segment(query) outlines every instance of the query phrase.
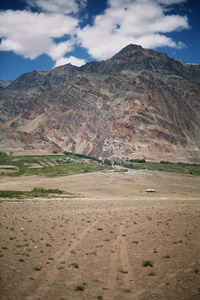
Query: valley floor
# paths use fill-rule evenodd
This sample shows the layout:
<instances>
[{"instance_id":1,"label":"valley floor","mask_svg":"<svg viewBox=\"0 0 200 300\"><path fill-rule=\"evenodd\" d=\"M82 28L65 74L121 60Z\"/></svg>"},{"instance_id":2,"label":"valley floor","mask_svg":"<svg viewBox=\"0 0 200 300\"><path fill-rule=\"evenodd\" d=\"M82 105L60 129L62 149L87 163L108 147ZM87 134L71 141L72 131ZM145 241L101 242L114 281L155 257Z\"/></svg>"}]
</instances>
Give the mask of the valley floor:
<instances>
[{"instance_id":1,"label":"valley floor","mask_svg":"<svg viewBox=\"0 0 200 300\"><path fill-rule=\"evenodd\" d=\"M47 188L58 188L73 193L82 194L81 198L69 199L56 198L52 199L26 199L21 202L5 199L1 200L1 242L0 253L1 275L0 279L1 291L1 299L45 299L49 300L74 299L134 300L165 299L199 299L200 295L200 187L200 178L187 175L145 171L140 170L124 173L109 171L64 177L50 178L34 176L19 177L13 178L3 176L0 180L0 190L29 190L36 186ZM156 193L148 194L144 193L147 188L155 189Z\"/></svg>"}]
</instances>

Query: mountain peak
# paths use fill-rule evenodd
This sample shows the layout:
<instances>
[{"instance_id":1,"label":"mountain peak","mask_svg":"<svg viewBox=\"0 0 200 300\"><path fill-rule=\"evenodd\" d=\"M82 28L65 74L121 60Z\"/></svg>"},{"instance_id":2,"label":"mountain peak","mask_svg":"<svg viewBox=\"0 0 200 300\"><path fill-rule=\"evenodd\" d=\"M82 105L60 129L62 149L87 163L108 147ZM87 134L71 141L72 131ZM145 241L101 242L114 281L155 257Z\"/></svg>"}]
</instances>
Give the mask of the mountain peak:
<instances>
[{"instance_id":1,"label":"mountain peak","mask_svg":"<svg viewBox=\"0 0 200 300\"><path fill-rule=\"evenodd\" d=\"M143 49L144 50L140 45L133 44L129 44L112 57L112 59L120 59L125 57L129 57L135 54L143 53Z\"/></svg>"}]
</instances>

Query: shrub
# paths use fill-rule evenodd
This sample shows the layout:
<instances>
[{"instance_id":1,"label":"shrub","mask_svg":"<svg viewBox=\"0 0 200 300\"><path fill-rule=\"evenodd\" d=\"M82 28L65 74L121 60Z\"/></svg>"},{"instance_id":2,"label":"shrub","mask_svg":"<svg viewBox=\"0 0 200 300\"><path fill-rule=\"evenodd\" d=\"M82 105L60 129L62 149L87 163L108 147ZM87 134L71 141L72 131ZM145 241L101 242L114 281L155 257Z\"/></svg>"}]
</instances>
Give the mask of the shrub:
<instances>
[{"instance_id":1,"label":"shrub","mask_svg":"<svg viewBox=\"0 0 200 300\"><path fill-rule=\"evenodd\" d=\"M131 159L128 161L133 162L140 163L144 163L147 161L144 159Z\"/></svg>"},{"instance_id":2,"label":"shrub","mask_svg":"<svg viewBox=\"0 0 200 300\"><path fill-rule=\"evenodd\" d=\"M69 267L72 266L77 269L78 267L79 269L79 264L77 263L71 263L69 266Z\"/></svg>"},{"instance_id":3,"label":"shrub","mask_svg":"<svg viewBox=\"0 0 200 300\"><path fill-rule=\"evenodd\" d=\"M95 157L79 153L75 153L64 151L63 154L73 156L75 157L87 159L99 162L102 162L100 160Z\"/></svg>"},{"instance_id":4,"label":"shrub","mask_svg":"<svg viewBox=\"0 0 200 300\"><path fill-rule=\"evenodd\" d=\"M5 152L1 151L0 152L0 157L6 157L7 155Z\"/></svg>"},{"instance_id":5,"label":"shrub","mask_svg":"<svg viewBox=\"0 0 200 300\"><path fill-rule=\"evenodd\" d=\"M123 269L124 268L119 268L119 272L124 274L128 274L128 271Z\"/></svg>"},{"instance_id":6,"label":"shrub","mask_svg":"<svg viewBox=\"0 0 200 300\"><path fill-rule=\"evenodd\" d=\"M113 165L112 164L112 162L110 160L106 159L104 159L104 164L108 165L109 166Z\"/></svg>"},{"instance_id":7,"label":"shrub","mask_svg":"<svg viewBox=\"0 0 200 300\"><path fill-rule=\"evenodd\" d=\"M153 267L153 261L149 260L144 260L143 262L143 266L146 267L148 266Z\"/></svg>"},{"instance_id":8,"label":"shrub","mask_svg":"<svg viewBox=\"0 0 200 300\"><path fill-rule=\"evenodd\" d=\"M31 193L36 194L36 195L39 194L45 194L52 193L61 194L64 192L58 189L59 188L53 189L47 189L40 187L36 187L32 189Z\"/></svg>"},{"instance_id":9,"label":"shrub","mask_svg":"<svg viewBox=\"0 0 200 300\"><path fill-rule=\"evenodd\" d=\"M160 163L163 164L170 164L170 162L168 161L162 161L161 159Z\"/></svg>"},{"instance_id":10,"label":"shrub","mask_svg":"<svg viewBox=\"0 0 200 300\"><path fill-rule=\"evenodd\" d=\"M151 271L147 274L150 276L155 276L156 275L154 271Z\"/></svg>"},{"instance_id":11,"label":"shrub","mask_svg":"<svg viewBox=\"0 0 200 300\"><path fill-rule=\"evenodd\" d=\"M85 286L79 285L77 287L76 285L75 291L84 291L85 288L83 287Z\"/></svg>"}]
</instances>

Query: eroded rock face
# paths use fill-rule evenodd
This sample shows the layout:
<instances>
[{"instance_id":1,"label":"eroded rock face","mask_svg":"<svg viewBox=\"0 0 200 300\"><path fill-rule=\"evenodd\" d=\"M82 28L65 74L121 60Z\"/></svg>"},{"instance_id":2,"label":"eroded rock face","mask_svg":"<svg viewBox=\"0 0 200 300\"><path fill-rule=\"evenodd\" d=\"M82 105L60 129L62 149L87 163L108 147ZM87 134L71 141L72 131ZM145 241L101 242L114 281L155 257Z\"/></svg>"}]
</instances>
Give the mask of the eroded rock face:
<instances>
[{"instance_id":1,"label":"eroded rock face","mask_svg":"<svg viewBox=\"0 0 200 300\"><path fill-rule=\"evenodd\" d=\"M56 68L50 71L39 72L35 71L21 76L13 82L0 89L0 105L1 111L0 120L1 132L0 130L1 149L42 149L49 151L53 148L62 151L70 151L104 157L117 158L143 158L157 160L164 160L196 162L200 162L200 118L199 114L200 106L200 66L188 64L171 59L165 54L150 50L134 45L129 45L123 49L112 58L106 61L89 63L79 68L68 65Z\"/></svg>"}]
</instances>

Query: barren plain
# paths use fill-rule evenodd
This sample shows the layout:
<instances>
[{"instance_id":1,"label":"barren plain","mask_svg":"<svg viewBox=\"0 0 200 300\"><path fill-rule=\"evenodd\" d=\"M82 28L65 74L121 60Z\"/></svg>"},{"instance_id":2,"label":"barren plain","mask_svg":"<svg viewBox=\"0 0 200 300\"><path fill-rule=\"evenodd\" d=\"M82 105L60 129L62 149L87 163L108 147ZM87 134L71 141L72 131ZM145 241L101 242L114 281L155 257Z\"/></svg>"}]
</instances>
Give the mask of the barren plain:
<instances>
[{"instance_id":1,"label":"barren plain","mask_svg":"<svg viewBox=\"0 0 200 300\"><path fill-rule=\"evenodd\" d=\"M1 300L13 299L82 300L98 299L129 300L170 299L193 300L200 299L200 178L195 176L152 171L134 170L125 173L121 172L107 171L52 178L41 177L37 176L5 177L0 178L0 190L29 190L37 185L46 188L56 188L73 193L80 194L80 198L60 198L2 199L0 204L1 208L1 240L0 253L1 275L0 279L1 291ZM147 188L154 188L156 193L144 193Z\"/></svg>"}]
</instances>

